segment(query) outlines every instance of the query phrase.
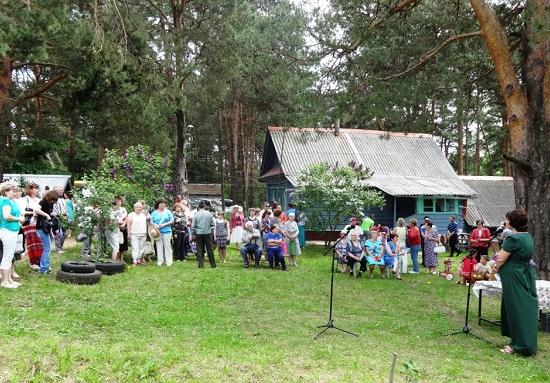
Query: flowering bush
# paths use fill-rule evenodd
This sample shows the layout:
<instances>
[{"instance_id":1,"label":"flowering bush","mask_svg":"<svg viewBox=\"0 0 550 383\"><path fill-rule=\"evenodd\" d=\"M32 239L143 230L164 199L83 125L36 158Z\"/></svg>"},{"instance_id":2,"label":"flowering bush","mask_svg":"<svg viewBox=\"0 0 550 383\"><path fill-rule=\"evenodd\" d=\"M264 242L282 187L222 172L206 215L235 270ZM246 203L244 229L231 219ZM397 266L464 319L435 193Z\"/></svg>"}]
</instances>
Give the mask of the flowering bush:
<instances>
[{"instance_id":1,"label":"flowering bush","mask_svg":"<svg viewBox=\"0 0 550 383\"><path fill-rule=\"evenodd\" d=\"M353 162L346 166L330 165L323 163L313 164L303 170L298 177L298 186L294 195L298 208L306 213L308 219L306 224L310 230L323 231L328 230L335 231L338 225L344 224L347 217L361 214L362 210L369 207L384 206L384 199L378 191L368 187L366 182L371 175L369 170Z\"/></svg>"},{"instance_id":2,"label":"flowering bush","mask_svg":"<svg viewBox=\"0 0 550 383\"><path fill-rule=\"evenodd\" d=\"M130 147L122 153L115 150L110 150L106 151L105 157L99 167L92 175L91 180L96 190L105 190L111 192L116 195L121 195L125 196L126 200L130 205L141 199L151 203L158 198L164 198L168 195L171 169L171 162L167 156L161 156L160 154L151 152L149 148L145 146L140 145Z\"/></svg>"},{"instance_id":3,"label":"flowering bush","mask_svg":"<svg viewBox=\"0 0 550 383\"><path fill-rule=\"evenodd\" d=\"M105 158L97 169L85 178L88 182L88 188L83 190L76 196L78 225L82 232L90 235L95 231L102 232L111 225L111 205L116 196L124 196L126 207L129 211L133 210L132 205L139 200L145 200L150 206L157 198L166 198L168 194L167 186L170 179L171 164L168 158L152 152L146 146L134 146L121 153L115 150L106 151Z\"/></svg>"}]
</instances>

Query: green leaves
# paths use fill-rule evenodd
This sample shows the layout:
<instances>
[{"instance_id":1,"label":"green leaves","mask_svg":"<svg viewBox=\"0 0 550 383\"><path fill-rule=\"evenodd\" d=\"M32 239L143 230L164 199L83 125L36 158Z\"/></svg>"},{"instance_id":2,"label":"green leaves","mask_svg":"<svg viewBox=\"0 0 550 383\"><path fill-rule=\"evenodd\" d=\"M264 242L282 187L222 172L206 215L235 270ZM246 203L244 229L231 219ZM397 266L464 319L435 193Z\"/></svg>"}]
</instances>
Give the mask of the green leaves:
<instances>
[{"instance_id":1,"label":"green leaves","mask_svg":"<svg viewBox=\"0 0 550 383\"><path fill-rule=\"evenodd\" d=\"M368 169L364 168L353 163L346 166L331 166L325 163L318 163L311 165L302 171L298 178L299 184L295 193L295 198L298 208L306 213L308 219L306 224L310 230L319 231L329 230L334 231L338 225L344 224L346 218L361 214L364 209L371 207L384 206L384 200L381 194L377 191L368 187L365 183L370 176Z\"/></svg>"}]
</instances>

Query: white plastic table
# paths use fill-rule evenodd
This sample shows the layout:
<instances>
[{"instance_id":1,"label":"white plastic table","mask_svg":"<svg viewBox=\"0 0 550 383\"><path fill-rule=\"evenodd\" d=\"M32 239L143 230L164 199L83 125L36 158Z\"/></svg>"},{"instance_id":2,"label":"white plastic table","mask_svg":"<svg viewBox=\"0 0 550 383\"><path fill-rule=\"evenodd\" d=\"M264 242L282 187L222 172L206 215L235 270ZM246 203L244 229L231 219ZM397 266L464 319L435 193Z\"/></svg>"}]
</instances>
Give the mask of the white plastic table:
<instances>
[{"instance_id":1,"label":"white plastic table","mask_svg":"<svg viewBox=\"0 0 550 383\"><path fill-rule=\"evenodd\" d=\"M474 294L479 298L478 305L478 323L480 326L482 321L499 325L500 321L489 320L482 317L482 296L493 297L498 297L502 296L502 285L500 281L477 281L473 287ZM541 280L537 280L536 285L539 311L550 310L550 281Z\"/></svg>"}]
</instances>

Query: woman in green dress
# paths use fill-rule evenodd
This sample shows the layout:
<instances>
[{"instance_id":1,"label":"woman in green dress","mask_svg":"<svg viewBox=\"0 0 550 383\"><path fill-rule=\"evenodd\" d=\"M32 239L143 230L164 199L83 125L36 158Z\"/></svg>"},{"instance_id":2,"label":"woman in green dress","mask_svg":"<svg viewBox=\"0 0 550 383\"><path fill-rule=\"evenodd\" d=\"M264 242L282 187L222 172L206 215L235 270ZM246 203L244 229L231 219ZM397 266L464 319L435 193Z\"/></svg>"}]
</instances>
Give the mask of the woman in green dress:
<instances>
[{"instance_id":1,"label":"woman in green dress","mask_svg":"<svg viewBox=\"0 0 550 383\"><path fill-rule=\"evenodd\" d=\"M505 239L496 261L495 268L499 273L502 283L501 328L502 335L512 338L510 344L500 351L507 353L516 353L526 356L535 355L537 348L538 302L536 290L535 273L530 263L533 254L534 244L532 237L527 231L527 214L522 210L515 210L507 214L507 225L512 229L513 233Z\"/></svg>"}]
</instances>

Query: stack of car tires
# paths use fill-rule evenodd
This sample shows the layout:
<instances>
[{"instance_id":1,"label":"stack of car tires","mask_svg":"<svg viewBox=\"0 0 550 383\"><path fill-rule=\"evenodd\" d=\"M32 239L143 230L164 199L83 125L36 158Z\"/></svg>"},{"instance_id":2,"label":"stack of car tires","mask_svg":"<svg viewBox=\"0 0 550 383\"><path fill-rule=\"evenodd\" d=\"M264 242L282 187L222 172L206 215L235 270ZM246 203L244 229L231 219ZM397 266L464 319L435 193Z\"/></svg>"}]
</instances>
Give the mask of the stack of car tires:
<instances>
[{"instance_id":1,"label":"stack of car tires","mask_svg":"<svg viewBox=\"0 0 550 383\"><path fill-rule=\"evenodd\" d=\"M125 261L113 260L102 260L93 262L95 269L101 271L102 274L107 275L111 275L124 272L126 267Z\"/></svg>"},{"instance_id":2,"label":"stack of car tires","mask_svg":"<svg viewBox=\"0 0 550 383\"><path fill-rule=\"evenodd\" d=\"M95 262L76 260L72 260L70 261L66 261L61 264L61 269L57 273L57 280L65 283L78 284L87 284L89 285L98 283L102 275L111 275L123 272L125 271L126 265L123 261L109 260L93 261Z\"/></svg>"},{"instance_id":3,"label":"stack of car tires","mask_svg":"<svg viewBox=\"0 0 550 383\"><path fill-rule=\"evenodd\" d=\"M102 274L100 270L97 270L95 264L91 262L74 260L75 261L66 261L61 264L61 270L58 271L56 277L58 281L71 284L84 284L88 285L97 284L100 280Z\"/></svg>"}]
</instances>

